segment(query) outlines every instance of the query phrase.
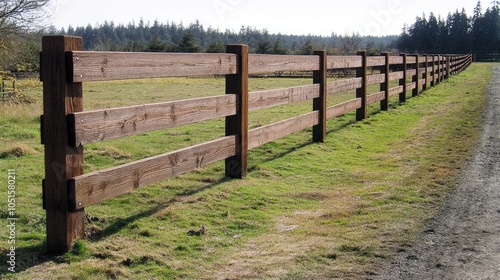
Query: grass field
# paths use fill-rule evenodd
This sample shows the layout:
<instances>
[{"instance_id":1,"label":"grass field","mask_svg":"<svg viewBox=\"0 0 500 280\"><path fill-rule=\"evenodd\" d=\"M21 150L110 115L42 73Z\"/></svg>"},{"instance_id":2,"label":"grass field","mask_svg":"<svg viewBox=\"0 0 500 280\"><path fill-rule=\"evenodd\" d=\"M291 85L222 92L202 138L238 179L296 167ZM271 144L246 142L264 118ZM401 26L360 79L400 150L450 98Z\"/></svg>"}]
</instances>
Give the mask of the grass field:
<instances>
[{"instance_id":1,"label":"grass field","mask_svg":"<svg viewBox=\"0 0 500 280\"><path fill-rule=\"evenodd\" d=\"M486 88L493 64L474 64L467 70L399 107L393 100L390 112L379 113L376 106L371 107L371 115L366 121L355 123L353 113L328 122L328 138L326 143L312 144L310 128L250 151L248 178L241 180L225 180L223 163L219 162L197 171L173 178L88 208L87 239L78 241L70 253L57 257L44 255L45 213L42 208L43 148L40 144L39 119L41 112L41 85L33 81L21 81L18 85L26 95L17 102L0 103L0 170L4 186L8 169L15 169L17 176L17 235L16 240L17 274L8 274L6 260L7 238L2 233L0 273L7 278L36 279L300 279L363 278L377 273L377 268L397 251L407 248L428 219L432 217L449 191L454 187L456 178L473 148L479 133ZM222 119L85 146L85 172L97 170L218 138L224 134ZM165 79L94 83L84 84L85 110L224 94L224 78L173 78ZM252 128L311 111L311 101L291 106L282 106L250 113L250 124ZM250 90L259 90L309 84L311 79L268 79L251 79ZM4 188L0 197L0 219L7 221L7 192ZM330 104L353 98L353 92L329 98ZM187 232L197 230L205 226L206 235L190 236Z\"/></svg>"}]
</instances>

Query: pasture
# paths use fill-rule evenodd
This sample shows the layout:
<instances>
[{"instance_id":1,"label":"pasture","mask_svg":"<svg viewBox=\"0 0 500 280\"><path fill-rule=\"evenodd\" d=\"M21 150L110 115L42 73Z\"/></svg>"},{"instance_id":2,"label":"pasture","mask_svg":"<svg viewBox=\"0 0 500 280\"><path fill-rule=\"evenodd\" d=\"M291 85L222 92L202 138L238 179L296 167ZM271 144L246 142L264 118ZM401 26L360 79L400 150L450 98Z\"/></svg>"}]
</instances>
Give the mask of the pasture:
<instances>
[{"instance_id":1,"label":"pasture","mask_svg":"<svg viewBox=\"0 0 500 280\"><path fill-rule=\"evenodd\" d=\"M0 265L2 276L23 279L42 278L103 279L142 278L233 279L274 278L278 279L331 278L360 278L375 274L379 265L391 258L393 252L407 248L450 191L479 134L485 92L493 65L479 63L415 98L409 98L407 104L399 106L394 99L388 112L378 113L379 105L371 106L369 119L355 123L354 113L329 121L327 142L318 144L311 141L311 128L249 151L249 175L244 180L228 180L223 177L224 163L219 162L194 172L178 176L87 208L86 239L78 241L71 252L59 257L45 256L45 214L42 208L43 147L40 143L41 85L35 81L20 81L17 86L25 95L20 101L0 103L0 173L15 168L17 175L17 239L18 271L16 275L8 274L5 260ZM84 83L85 110L151 103L224 94L224 78L168 78ZM85 146L85 172L107 168L224 136L224 120L219 119ZM250 112L250 129L311 111L311 101ZM250 91L311 84L311 79L258 78L250 80ZM352 99L355 91L330 97L327 102L333 104ZM1 200L0 218L8 218L6 199ZM9 247L5 239L0 242L3 253ZM189 234L197 231L204 226L204 234Z\"/></svg>"}]
</instances>

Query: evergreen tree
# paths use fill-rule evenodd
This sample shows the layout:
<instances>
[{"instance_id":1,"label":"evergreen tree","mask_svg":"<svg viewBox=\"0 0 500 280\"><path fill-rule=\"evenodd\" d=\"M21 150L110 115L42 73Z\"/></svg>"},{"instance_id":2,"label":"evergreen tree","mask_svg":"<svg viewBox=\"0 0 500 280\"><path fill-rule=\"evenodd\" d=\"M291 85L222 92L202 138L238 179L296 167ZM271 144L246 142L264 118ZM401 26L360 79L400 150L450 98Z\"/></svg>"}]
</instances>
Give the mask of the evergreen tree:
<instances>
[{"instance_id":1,"label":"evergreen tree","mask_svg":"<svg viewBox=\"0 0 500 280\"><path fill-rule=\"evenodd\" d=\"M184 33L180 42L177 47L177 51L179 52L188 53L194 53L201 52L201 48L199 44L196 41L194 35L189 32L184 32Z\"/></svg>"}]
</instances>

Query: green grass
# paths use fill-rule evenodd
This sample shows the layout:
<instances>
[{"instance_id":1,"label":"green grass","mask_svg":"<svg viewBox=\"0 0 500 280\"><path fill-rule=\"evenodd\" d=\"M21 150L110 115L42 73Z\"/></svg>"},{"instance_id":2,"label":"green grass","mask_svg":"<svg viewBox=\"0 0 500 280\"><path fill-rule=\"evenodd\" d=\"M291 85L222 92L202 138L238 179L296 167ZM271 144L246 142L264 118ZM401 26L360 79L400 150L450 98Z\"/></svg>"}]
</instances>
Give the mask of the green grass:
<instances>
[{"instance_id":1,"label":"green grass","mask_svg":"<svg viewBox=\"0 0 500 280\"><path fill-rule=\"evenodd\" d=\"M311 142L311 128L250 151L248 178L241 180L227 180L223 178L224 166L219 162L202 169L161 182L88 208L87 239L78 241L72 251L61 257L44 256L45 218L42 208L41 181L43 177L43 146L39 145L40 86L28 85L23 89L34 97L34 102L27 104L2 104L0 116L0 171L5 175L7 169L16 169L18 190L18 224L17 253L19 258L17 278L104 279L184 278L189 279L301 279L362 278L375 273L378 266L396 252L410 245L427 220L433 216L448 192L454 187L457 176L473 148L479 133L486 88L493 64L474 64L466 71L400 106L393 97L390 111L376 114L379 110L375 105L370 108L370 119L355 124L353 113L329 122L327 143L315 144ZM85 146L85 171L89 172L214 139L224 134L224 124L221 119ZM215 78L175 79L90 83L84 85L86 110L223 94L224 80ZM250 117L250 126L255 127L311 111L312 105L310 101L291 106L284 106L253 112ZM251 91L308 84L310 79L269 79L251 79ZM352 92L329 98L330 104L353 98ZM206 229L206 235L188 236L187 232L198 229L203 225ZM1 199L0 217L7 218L5 199ZM6 267L3 260L0 269L7 278ZM5 239L0 242L2 251L8 247Z\"/></svg>"}]
</instances>

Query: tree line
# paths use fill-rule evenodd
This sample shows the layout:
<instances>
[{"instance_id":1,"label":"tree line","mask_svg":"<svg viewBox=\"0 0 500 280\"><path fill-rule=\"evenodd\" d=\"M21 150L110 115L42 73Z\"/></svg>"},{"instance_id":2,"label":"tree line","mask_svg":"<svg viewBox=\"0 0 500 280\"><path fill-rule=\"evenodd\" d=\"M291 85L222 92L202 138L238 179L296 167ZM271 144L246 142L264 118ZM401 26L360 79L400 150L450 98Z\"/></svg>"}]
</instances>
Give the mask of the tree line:
<instances>
[{"instance_id":1,"label":"tree line","mask_svg":"<svg viewBox=\"0 0 500 280\"><path fill-rule=\"evenodd\" d=\"M439 54L452 53L500 53L500 1L493 1L492 6L487 8L483 14L483 9L480 0L476 6L472 16L468 16L464 9L450 14L444 19L431 13L427 19L425 15L416 19L415 23L410 26L405 26L397 44L398 48L402 51L416 53L435 53Z\"/></svg>"},{"instance_id":2,"label":"tree line","mask_svg":"<svg viewBox=\"0 0 500 280\"><path fill-rule=\"evenodd\" d=\"M227 29L223 31L210 27L206 28L197 21L187 26L173 22L162 23L156 20L152 23L141 20L137 23L131 21L128 25L121 24L117 25L112 22L105 22L98 26L75 27L70 26L65 30L52 30L51 33L56 33L83 37L84 49L88 50L105 51L188 52L206 52L210 53L225 52L225 44L248 44L251 52L265 54L309 54L318 49L329 49L332 54L350 54L361 48L368 47L374 52L394 47L394 43L397 36L379 37L362 37L357 34L343 35L333 34L327 37L308 35L299 36L295 35L271 34L266 30L261 30L247 26L242 26L238 32Z\"/></svg>"},{"instance_id":3,"label":"tree line","mask_svg":"<svg viewBox=\"0 0 500 280\"><path fill-rule=\"evenodd\" d=\"M52 34L79 36L83 38L84 50L99 51L168 52L206 52L210 53L225 52L225 44L248 44L252 53L271 54L312 54L314 50L325 49L332 55L350 55L361 49L366 49L369 55L376 55L381 52L440 53L500 52L500 2L496 0L484 12L479 1L471 18L463 11L450 14L444 19L431 13L428 19L425 15L417 18L414 24L404 27L401 36L374 37L370 36L363 37L356 33L343 35L333 33L329 36L272 34L265 30L261 30L248 26L243 26L238 30L221 30L210 27L205 27L198 21L188 25L171 22L162 23L157 20L151 23L143 21L120 24L106 21L96 26L91 25L58 29L52 26L40 26L41 19L47 16L45 8L52 0L4 0L0 6L0 71L38 71L42 36Z\"/></svg>"}]
</instances>

